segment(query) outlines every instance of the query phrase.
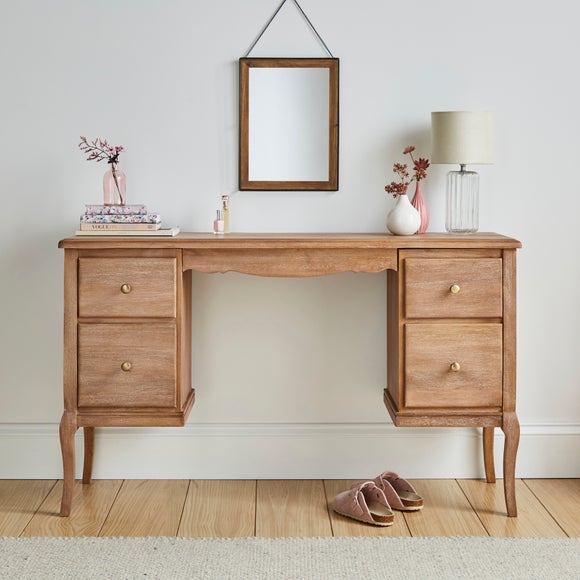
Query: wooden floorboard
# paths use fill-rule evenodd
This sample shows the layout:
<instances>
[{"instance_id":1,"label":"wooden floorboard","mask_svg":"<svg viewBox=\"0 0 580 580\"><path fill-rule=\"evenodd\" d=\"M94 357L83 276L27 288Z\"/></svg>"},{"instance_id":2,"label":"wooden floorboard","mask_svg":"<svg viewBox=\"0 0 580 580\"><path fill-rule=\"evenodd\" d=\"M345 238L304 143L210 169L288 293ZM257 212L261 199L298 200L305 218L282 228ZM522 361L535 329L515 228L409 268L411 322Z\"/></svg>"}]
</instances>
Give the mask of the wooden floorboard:
<instances>
[{"instance_id":1,"label":"wooden floorboard","mask_svg":"<svg viewBox=\"0 0 580 580\"><path fill-rule=\"evenodd\" d=\"M580 479L525 479L524 482L538 499L546 508L562 528L569 537L580 537Z\"/></svg>"},{"instance_id":2,"label":"wooden floorboard","mask_svg":"<svg viewBox=\"0 0 580 580\"><path fill-rule=\"evenodd\" d=\"M256 480L198 480L191 481L178 533L180 537L241 537L254 536L255 532L256 512Z\"/></svg>"},{"instance_id":3,"label":"wooden floorboard","mask_svg":"<svg viewBox=\"0 0 580 580\"><path fill-rule=\"evenodd\" d=\"M122 484L122 480L97 480L88 485L84 485L80 482L76 481L73 496L73 506L69 517L59 517L62 490L62 480L56 484L24 530L21 536L30 537L66 537L99 536L103 525Z\"/></svg>"},{"instance_id":4,"label":"wooden floorboard","mask_svg":"<svg viewBox=\"0 0 580 580\"><path fill-rule=\"evenodd\" d=\"M521 480L516 480L516 492L518 512L518 517L506 517L506 510L503 486L503 480L499 479L495 484L489 484L482 480L459 480L459 484L490 536L495 537L565 537L566 535L562 529Z\"/></svg>"},{"instance_id":5,"label":"wooden floorboard","mask_svg":"<svg viewBox=\"0 0 580 580\"><path fill-rule=\"evenodd\" d=\"M458 483L454 480L420 480L411 482L424 500L424 508L416 512L403 512L412 536L417 537L448 536L488 536L487 532L480 520L463 493Z\"/></svg>"},{"instance_id":6,"label":"wooden floorboard","mask_svg":"<svg viewBox=\"0 0 580 580\"><path fill-rule=\"evenodd\" d=\"M105 536L120 536L131 537L154 536L176 536L178 529L189 485L189 480L125 480L106 520L100 535Z\"/></svg>"},{"instance_id":7,"label":"wooden floorboard","mask_svg":"<svg viewBox=\"0 0 580 580\"><path fill-rule=\"evenodd\" d=\"M275 537L368 536L455 536L546 537L580 536L580 479L516 479L518 518L506 517L502 480L492 485L480 480L412 480L413 484L424 499L424 509L418 512L395 512L395 525L386 528L366 525L336 514L332 509L332 500L336 494L349 488L353 480L252 480L248 481L128 480L97 480L89 485L75 484L71 517L63 518L58 515L63 483L52 480L0 480L0 536L47 537L118 536L246 537L250 536Z\"/></svg>"},{"instance_id":8,"label":"wooden floorboard","mask_svg":"<svg viewBox=\"0 0 580 580\"><path fill-rule=\"evenodd\" d=\"M316 537L333 536L326 504L326 498L323 482L319 480L257 480L256 537Z\"/></svg>"},{"instance_id":9,"label":"wooden floorboard","mask_svg":"<svg viewBox=\"0 0 580 580\"><path fill-rule=\"evenodd\" d=\"M19 536L29 523L40 506L56 483L56 480L0 480L0 536Z\"/></svg>"}]
</instances>

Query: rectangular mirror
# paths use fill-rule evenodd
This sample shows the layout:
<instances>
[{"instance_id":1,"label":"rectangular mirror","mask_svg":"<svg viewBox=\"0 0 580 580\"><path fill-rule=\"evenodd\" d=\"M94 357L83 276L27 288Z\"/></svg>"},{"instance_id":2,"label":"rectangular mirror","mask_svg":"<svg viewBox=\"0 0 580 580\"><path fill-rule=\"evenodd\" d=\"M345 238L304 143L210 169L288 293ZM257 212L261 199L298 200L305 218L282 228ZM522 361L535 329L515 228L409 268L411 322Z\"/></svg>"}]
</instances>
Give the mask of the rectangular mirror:
<instances>
[{"instance_id":1,"label":"rectangular mirror","mask_svg":"<svg viewBox=\"0 0 580 580\"><path fill-rule=\"evenodd\" d=\"M338 190L338 59L306 58L285 59L271 58L241 58L240 63L240 113L239 190Z\"/></svg>"}]
</instances>

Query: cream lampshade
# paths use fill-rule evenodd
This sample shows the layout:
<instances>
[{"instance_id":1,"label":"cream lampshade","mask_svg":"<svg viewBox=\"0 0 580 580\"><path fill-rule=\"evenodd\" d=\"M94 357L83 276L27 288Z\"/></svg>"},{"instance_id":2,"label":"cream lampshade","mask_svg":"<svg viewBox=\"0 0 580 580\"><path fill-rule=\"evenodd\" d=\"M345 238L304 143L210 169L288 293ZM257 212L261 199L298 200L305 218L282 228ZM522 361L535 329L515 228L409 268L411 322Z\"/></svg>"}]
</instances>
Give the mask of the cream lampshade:
<instances>
[{"instance_id":1,"label":"cream lampshade","mask_svg":"<svg viewBox=\"0 0 580 580\"><path fill-rule=\"evenodd\" d=\"M466 171L464 166L475 164L490 164L494 162L494 154L493 150L494 140L493 115L489 112L452 111L454 112L431 112L432 140L431 162L437 164L460 164L460 171L450 171L447 176L447 200L446 227L447 231L457 233L475 233L479 227L479 175L473 171Z\"/></svg>"}]
</instances>

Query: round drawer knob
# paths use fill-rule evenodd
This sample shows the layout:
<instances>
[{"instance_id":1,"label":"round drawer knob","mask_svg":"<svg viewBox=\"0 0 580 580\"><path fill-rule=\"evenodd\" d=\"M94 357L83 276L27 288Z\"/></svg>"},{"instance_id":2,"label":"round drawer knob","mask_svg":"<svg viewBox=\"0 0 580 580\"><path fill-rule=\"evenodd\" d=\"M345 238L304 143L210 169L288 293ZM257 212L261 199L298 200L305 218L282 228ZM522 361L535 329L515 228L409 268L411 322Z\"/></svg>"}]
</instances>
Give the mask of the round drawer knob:
<instances>
[{"instance_id":1,"label":"round drawer knob","mask_svg":"<svg viewBox=\"0 0 580 580\"><path fill-rule=\"evenodd\" d=\"M456 362L454 362L450 364L450 369L451 371L456 372L460 371L461 368L460 363Z\"/></svg>"},{"instance_id":2,"label":"round drawer knob","mask_svg":"<svg viewBox=\"0 0 580 580\"><path fill-rule=\"evenodd\" d=\"M130 284L123 284L120 289L123 294L128 294L131 292L132 288Z\"/></svg>"},{"instance_id":3,"label":"round drawer knob","mask_svg":"<svg viewBox=\"0 0 580 580\"><path fill-rule=\"evenodd\" d=\"M456 284L454 284L450 287L450 291L452 294L456 294L460 292L460 286Z\"/></svg>"},{"instance_id":4,"label":"round drawer knob","mask_svg":"<svg viewBox=\"0 0 580 580\"><path fill-rule=\"evenodd\" d=\"M122 363L121 366L122 371L127 372L131 370L132 366L132 364L128 361L126 361Z\"/></svg>"}]
</instances>

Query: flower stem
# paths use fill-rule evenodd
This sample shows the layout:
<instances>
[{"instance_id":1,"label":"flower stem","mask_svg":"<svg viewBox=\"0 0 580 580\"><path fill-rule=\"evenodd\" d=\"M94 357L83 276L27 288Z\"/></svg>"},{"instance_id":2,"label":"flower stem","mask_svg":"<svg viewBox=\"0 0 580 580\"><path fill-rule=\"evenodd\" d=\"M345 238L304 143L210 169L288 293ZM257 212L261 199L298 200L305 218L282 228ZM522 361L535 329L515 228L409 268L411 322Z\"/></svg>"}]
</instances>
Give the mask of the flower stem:
<instances>
[{"instance_id":1,"label":"flower stem","mask_svg":"<svg viewBox=\"0 0 580 580\"><path fill-rule=\"evenodd\" d=\"M116 166L114 163L111 163L111 169L114 183L118 193L120 202L120 205L124 205L124 201L123 196L120 190L119 185L117 181L117 177Z\"/></svg>"}]
</instances>

